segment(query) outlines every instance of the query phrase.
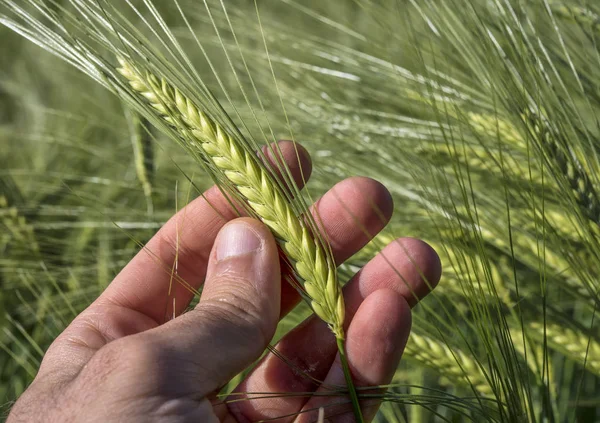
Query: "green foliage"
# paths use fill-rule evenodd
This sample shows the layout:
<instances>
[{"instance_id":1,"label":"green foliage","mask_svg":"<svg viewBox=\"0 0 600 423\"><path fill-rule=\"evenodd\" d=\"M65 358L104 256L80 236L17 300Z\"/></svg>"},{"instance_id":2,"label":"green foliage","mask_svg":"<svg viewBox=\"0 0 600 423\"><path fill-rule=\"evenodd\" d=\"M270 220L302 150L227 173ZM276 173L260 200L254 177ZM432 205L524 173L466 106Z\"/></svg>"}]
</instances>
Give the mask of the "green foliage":
<instances>
[{"instance_id":1,"label":"green foliage","mask_svg":"<svg viewBox=\"0 0 600 423\"><path fill-rule=\"evenodd\" d=\"M599 161L600 65L597 43L600 9L591 2L534 0L527 2L503 0L266 1L256 6L244 1L193 1L117 3L101 0L0 2L0 64L0 252L3 316L0 338L0 393L6 402L15 398L31 380L49 343L103 288L173 211L212 182L197 158L171 140L175 137L150 108L134 102L126 85L118 85L115 54L126 56L171 79L223 126L250 139L249 149L278 138L293 138L306 146L313 156L315 173L309 184L310 197L315 197L341 178L359 173L382 181L393 194L397 210L388 230L340 268L340 276L349 276L396 236L413 236L425 239L438 249L446 272L438 289L414 310L414 336L384 401L378 421L436 422L441 421L594 421L600 419L597 310L599 305L600 221ZM306 308L291 313L281 324L279 337L306 313ZM103 15L122 25L122 39L99 20ZM98 25L92 30L89 21L75 18L83 13ZM46 52L13 32L35 40ZM79 71L50 53L78 66Z\"/></svg>"}]
</instances>

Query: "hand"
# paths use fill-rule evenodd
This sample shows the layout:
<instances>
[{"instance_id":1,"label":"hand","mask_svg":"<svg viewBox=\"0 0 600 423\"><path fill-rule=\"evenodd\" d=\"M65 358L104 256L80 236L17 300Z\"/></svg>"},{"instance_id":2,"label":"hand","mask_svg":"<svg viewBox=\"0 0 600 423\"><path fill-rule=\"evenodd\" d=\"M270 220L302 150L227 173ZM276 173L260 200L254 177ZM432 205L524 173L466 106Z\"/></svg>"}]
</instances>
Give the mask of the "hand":
<instances>
[{"instance_id":1,"label":"hand","mask_svg":"<svg viewBox=\"0 0 600 423\"><path fill-rule=\"evenodd\" d=\"M36 379L14 406L7 422L184 422L251 421L293 415L297 421L316 421L316 409L339 398L298 395L223 403L214 396L221 386L260 357L273 335L278 321L301 300L293 288L281 279L277 246L268 229L260 221L237 217L215 186L171 218L126 267L95 302L82 312L48 349ZM440 262L434 251L422 241L406 238L394 242L364 267L343 289L346 301L347 355L357 387L390 383L410 331L411 307L430 290L421 273L433 285L440 277ZM298 368L327 385L345 385L333 335L323 322L312 316L284 337L276 347L294 366L270 354L264 357L235 391L239 392L301 393L324 389L299 372ZM338 184L315 204L337 263L341 263L370 241L364 233L377 234L389 220L393 208L391 196L380 183L355 176ZM298 184L311 173L308 152L298 146L302 173L292 142L280 142L281 152ZM193 310L183 314L193 294L182 283L174 282L169 297L170 271L177 250L179 276L195 289L204 283L200 302ZM348 404L326 409L329 421L354 421ZM379 404L363 403L365 419L372 419ZM284 417L277 422L292 421L294 417Z\"/></svg>"}]
</instances>

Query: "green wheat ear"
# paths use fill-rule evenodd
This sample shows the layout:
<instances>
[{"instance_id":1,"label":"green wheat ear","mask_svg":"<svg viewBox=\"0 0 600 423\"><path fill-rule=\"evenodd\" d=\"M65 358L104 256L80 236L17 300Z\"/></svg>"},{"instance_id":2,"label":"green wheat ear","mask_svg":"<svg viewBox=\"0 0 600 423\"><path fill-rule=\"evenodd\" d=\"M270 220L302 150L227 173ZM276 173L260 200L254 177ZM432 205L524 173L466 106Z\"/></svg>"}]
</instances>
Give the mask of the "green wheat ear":
<instances>
[{"instance_id":1,"label":"green wheat ear","mask_svg":"<svg viewBox=\"0 0 600 423\"><path fill-rule=\"evenodd\" d=\"M35 237L33 227L29 224L24 216L20 214L17 208L9 205L8 200L5 195L0 195L0 225L4 227L6 231L0 238L0 248L11 240L15 240L21 244L28 247L28 249L35 253L39 253L39 246Z\"/></svg>"},{"instance_id":2,"label":"green wheat ear","mask_svg":"<svg viewBox=\"0 0 600 423\"><path fill-rule=\"evenodd\" d=\"M406 345L404 353L406 358L414 360L424 365L433 369L453 383L469 387L485 396L494 397L494 391L480 365L471 356L456 348L450 348L446 343L424 336L412 332Z\"/></svg>"},{"instance_id":3,"label":"green wheat ear","mask_svg":"<svg viewBox=\"0 0 600 423\"><path fill-rule=\"evenodd\" d=\"M120 66L117 70L128 80L131 87L140 94L151 107L160 114L163 120L179 133L189 148L196 150L215 165L236 188L256 215L270 228L299 278L304 290L303 297L308 300L315 314L328 324L335 336L356 419L359 423L363 422L358 396L354 387L343 345L345 308L341 287L338 282L335 265L321 242L316 241L311 232L296 215L281 189L255 155L232 137L179 90L163 78L159 78L149 72L142 72L129 62L119 58Z\"/></svg>"},{"instance_id":4,"label":"green wheat ear","mask_svg":"<svg viewBox=\"0 0 600 423\"><path fill-rule=\"evenodd\" d=\"M148 72L142 72L126 60L118 59L121 67L117 70L126 78L133 89L141 94L166 122L180 133L185 139L190 141L192 148L200 148L202 156L210 159L236 187L247 203L260 219L269 227L276 237L280 246L290 260L290 263L300 278L315 314L327 323L337 338L344 339L343 326L345 311L344 302L334 264L328 256L322 243L316 241L311 232L298 218L280 188L273 181L271 176L254 154L245 149L220 126L204 113L189 99L163 78L160 79Z\"/></svg>"},{"instance_id":5,"label":"green wheat ear","mask_svg":"<svg viewBox=\"0 0 600 423\"><path fill-rule=\"evenodd\" d=\"M530 322L527 326L528 332L534 340L540 343L547 342L550 348L560 352L564 355L596 375L600 376L600 342L596 339L578 331L552 323Z\"/></svg>"}]
</instances>

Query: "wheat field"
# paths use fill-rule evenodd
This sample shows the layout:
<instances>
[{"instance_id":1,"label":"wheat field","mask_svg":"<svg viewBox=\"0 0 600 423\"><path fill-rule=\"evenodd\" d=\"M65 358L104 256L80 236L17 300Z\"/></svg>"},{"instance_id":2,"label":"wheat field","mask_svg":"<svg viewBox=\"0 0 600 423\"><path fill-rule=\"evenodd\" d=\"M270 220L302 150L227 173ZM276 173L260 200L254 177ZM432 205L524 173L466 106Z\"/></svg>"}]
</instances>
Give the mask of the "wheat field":
<instances>
[{"instance_id":1,"label":"wheat field","mask_svg":"<svg viewBox=\"0 0 600 423\"><path fill-rule=\"evenodd\" d=\"M375 422L600 422L600 331L598 327L600 252L600 47L600 6L590 0L331 0L205 0L129 0L0 0L0 301L0 394L5 413L34 377L47 347L78 313L90 304L169 217L215 182L266 224L277 236L306 300L281 321L273 344L313 311L339 335L343 313L340 286L396 237L418 237L428 242L441 257L443 276L435 291L414 308L412 333L391 385L374 393L357 393L383 402ZM297 219L317 197L342 178L359 175L375 178L390 190L395 205L392 221L373 241L335 270L326 242L318 234L318 223ZM306 187L274 183L269 172L288 169L266 169L253 153L282 138L298 142L311 154L313 171ZM265 179L270 186L266 193L255 189ZM227 394L241 375L222 389ZM264 204L279 203L275 213Z\"/></svg>"}]
</instances>

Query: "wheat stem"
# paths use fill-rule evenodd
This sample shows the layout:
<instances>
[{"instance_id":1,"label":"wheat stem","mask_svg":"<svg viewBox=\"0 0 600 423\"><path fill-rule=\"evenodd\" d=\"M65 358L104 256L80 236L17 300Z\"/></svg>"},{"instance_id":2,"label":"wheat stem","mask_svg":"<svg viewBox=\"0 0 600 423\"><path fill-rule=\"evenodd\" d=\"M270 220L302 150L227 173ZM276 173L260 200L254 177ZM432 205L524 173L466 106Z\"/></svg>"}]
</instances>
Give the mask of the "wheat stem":
<instances>
[{"instance_id":1,"label":"wheat stem","mask_svg":"<svg viewBox=\"0 0 600 423\"><path fill-rule=\"evenodd\" d=\"M357 393L353 383L350 370L346 356L343 339L339 338L336 338L340 359L344 373L345 378L347 386L349 390L349 395L352 402L354 414L357 422L362 423L363 419Z\"/></svg>"}]
</instances>

